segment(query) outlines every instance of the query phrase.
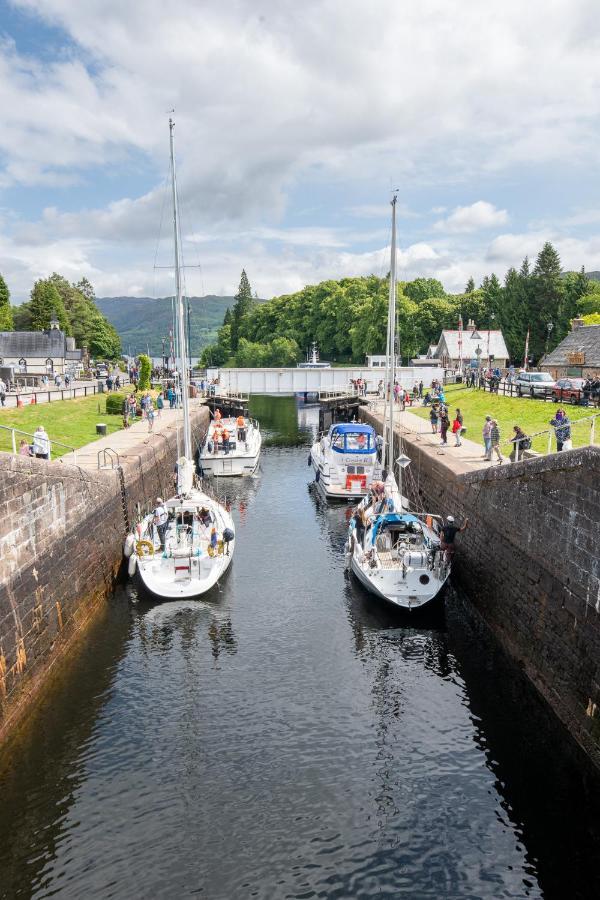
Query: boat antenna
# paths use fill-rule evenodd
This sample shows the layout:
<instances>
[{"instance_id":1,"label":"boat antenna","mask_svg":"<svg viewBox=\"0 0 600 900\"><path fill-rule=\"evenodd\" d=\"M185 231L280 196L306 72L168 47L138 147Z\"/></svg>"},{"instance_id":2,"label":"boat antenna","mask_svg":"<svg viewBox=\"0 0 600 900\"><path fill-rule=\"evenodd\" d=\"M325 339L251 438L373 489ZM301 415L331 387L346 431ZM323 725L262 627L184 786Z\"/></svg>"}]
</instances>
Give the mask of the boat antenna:
<instances>
[{"instance_id":1,"label":"boat antenna","mask_svg":"<svg viewBox=\"0 0 600 900\"><path fill-rule=\"evenodd\" d=\"M181 368L181 385L184 425L183 429L184 445L184 455L188 460L192 460L191 437L189 414L189 396L186 346L186 337L185 320L181 287L179 236L179 221L174 146L174 120L169 117L171 174L173 209L175 277L178 333L179 345L179 353Z\"/></svg>"}]
</instances>

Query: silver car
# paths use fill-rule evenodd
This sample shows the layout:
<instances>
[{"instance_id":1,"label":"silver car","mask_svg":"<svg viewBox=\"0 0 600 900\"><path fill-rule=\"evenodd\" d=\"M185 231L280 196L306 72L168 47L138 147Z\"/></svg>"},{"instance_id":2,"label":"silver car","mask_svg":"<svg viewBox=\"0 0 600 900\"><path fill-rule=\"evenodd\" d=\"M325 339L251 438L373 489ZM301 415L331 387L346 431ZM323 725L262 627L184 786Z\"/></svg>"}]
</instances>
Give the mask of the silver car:
<instances>
[{"instance_id":1,"label":"silver car","mask_svg":"<svg viewBox=\"0 0 600 900\"><path fill-rule=\"evenodd\" d=\"M514 382L516 386L518 396L543 397L550 396L553 388L555 387L555 381L549 373L545 372L520 372Z\"/></svg>"}]
</instances>

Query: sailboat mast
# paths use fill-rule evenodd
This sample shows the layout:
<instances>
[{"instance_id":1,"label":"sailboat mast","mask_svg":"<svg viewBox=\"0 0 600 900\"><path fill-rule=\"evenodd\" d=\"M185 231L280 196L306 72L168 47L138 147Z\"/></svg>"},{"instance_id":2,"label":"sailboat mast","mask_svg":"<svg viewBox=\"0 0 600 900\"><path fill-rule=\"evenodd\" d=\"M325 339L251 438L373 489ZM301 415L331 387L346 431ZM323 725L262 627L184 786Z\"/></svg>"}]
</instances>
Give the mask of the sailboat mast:
<instances>
[{"instance_id":1,"label":"sailboat mast","mask_svg":"<svg viewBox=\"0 0 600 900\"><path fill-rule=\"evenodd\" d=\"M390 383L389 406L389 432L388 465L392 474L394 467L394 389L396 373L396 355L395 338L396 316L396 209L397 197L395 194L391 202L392 208L392 224L389 299L388 344Z\"/></svg>"},{"instance_id":2,"label":"sailboat mast","mask_svg":"<svg viewBox=\"0 0 600 900\"><path fill-rule=\"evenodd\" d=\"M181 288L180 258L179 243L179 225L176 178L174 147L174 122L170 117L169 121L170 139L170 152L173 208L175 272L176 296L177 328L179 343L179 356L181 364L181 377L180 381L182 394L184 425L183 429L184 441L184 455L188 460L192 460L192 448L189 412L189 397L187 364L185 320Z\"/></svg>"}]
</instances>

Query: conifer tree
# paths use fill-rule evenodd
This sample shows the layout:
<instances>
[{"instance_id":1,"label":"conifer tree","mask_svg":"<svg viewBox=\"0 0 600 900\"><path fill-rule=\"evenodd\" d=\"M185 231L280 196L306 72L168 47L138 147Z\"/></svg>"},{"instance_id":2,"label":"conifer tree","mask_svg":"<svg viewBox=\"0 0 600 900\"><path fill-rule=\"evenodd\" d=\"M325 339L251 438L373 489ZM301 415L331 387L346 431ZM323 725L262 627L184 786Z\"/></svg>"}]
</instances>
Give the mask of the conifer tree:
<instances>
[{"instance_id":1,"label":"conifer tree","mask_svg":"<svg viewBox=\"0 0 600 900\"><path fill-rule=\"evenodd\" d=\"M14 326L12 311L10 304L10 293L2 274L0 274L0 331L12 331Z\"/></svg>"},{"instance_id":2,"label":"conifer tree","mask_svg":"<svg viewBox=\"0 0 600 900\"><path fill-rule=\"evenodd\" d=\"M251 310L253 303L252 293L249 281L245 270L242 270L240 281L232 311L231 330L231 349L235 352L238 347L239 339L241 335L240 327L242 320Z\"/></svg>"},{"instance_id":3,"label":"conifer tree","mask_svg":"<svg viewBox=\"0 0 600 900\"><path fill-rule=\"evenodd\" d=\"M473 277L470 277L465 288L465 293L467 294L471 293L476 290L475 289L475 283Z\"/></svg>"},{"instance_id":4,"label":"conifer tree","mask_svg":"<svg viewBox=\"0 0 600 900\"><path fill-rule=\"evenodd\" d=\"M532 354L538 359L543 355L549 335L556 329L556 338L562 331L562 309L564 297L564 284L562 279L560 258L557 252L550 242L546 242L537 257L533 275L533 279L530 303L530 317L531 327L530 346ZM553 326L551 330L547 329L550 322Z\"/></svg>"},{"instance_id":5,"label":"conifer tree","mask_svg":"<svg viewBox=\"0 0 600 900\"><path fill-rule=\"evenodd\" d=\"M70 321L60 294L56 287L50 279L40 279L35 283L31 293L31 299L28 305L30 314L31 330L39 331L48 329L53 315L58 319L62 331L69 335L71 334Z\"/></svg>"}]
</instances>

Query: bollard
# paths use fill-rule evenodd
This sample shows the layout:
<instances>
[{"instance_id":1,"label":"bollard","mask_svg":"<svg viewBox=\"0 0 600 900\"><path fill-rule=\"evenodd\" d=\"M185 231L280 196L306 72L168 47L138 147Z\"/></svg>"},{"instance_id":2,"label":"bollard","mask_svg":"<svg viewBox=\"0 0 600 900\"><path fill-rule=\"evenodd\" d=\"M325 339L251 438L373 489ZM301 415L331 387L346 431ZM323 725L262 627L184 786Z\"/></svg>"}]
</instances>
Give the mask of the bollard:
<instances>
[{"instance_id":1,"label":"bollard","mask_svg":"<svg viewBox=\"0 0 600 900\"><path fill-rule=\"evenodd\" d=\"M17 455L16 442L15 431L16 430L12 429L12 446L13 454Z\"/></svg>"}]
</instances>

